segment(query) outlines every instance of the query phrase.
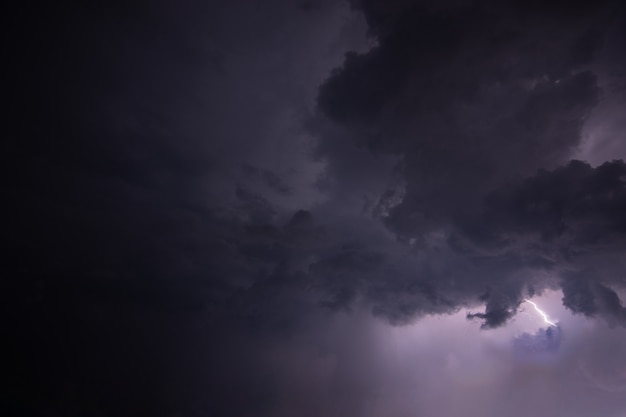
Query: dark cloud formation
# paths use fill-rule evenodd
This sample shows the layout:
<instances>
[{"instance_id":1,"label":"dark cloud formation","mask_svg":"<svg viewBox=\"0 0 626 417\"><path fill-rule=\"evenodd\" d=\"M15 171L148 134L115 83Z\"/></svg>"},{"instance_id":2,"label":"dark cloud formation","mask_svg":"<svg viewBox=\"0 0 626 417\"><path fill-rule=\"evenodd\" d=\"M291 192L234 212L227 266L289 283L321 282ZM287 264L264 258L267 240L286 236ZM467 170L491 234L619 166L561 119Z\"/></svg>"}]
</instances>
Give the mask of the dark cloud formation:
<instances>
[{"instance_id":1,"label":"dark cloud formation","mask_svg":"<svg viewBox=\"0 0 626 417\"><path fill-rule=\"evenodd\" d=\"M365 2L362 7L379 44L365 54L348 54L344 66L321 87L319 98L320 108L336 122L350 125L364 145L378 152L388 152L401 155L407 191L403 203L394 208L388 222L397 232L405 234L419 226L404 219L417 212L427 221L436 222L438 217L458 216L472 208L482 194L497 181L533 174L536 169L552 167L566 161L580 139L580 127L597 101L596 79L588 70L594 46L601 38L606 12L581 16L563 16L559 19L548 19L544 13L519 15L516 6L470 5L444 12L409 2L399 2L398 9ZM322 143L322 148L332 157L337 138ZM559 52L545 55L544 48Z\"/></svg>"},{"instance_id":2,"label":"dark cloud formation","mask_svg":"<svg viewBox=\"0 0 626 417\"><path fill-rule=\"evenodd\" d=\"M617 160L596 167L569 159L580 144L582 126L602 95L593 56L607 36L605 29L620 9L611 2L503 2L340 1L244 1L236 2L157 2L15 5L10 14L6 97L11 136L7 144L7 263L0 279L4 330L10 353L3 358L2 398L11 415L176 416L389 416L388 409L372 410L378 394L391 409L395 401L381 394L385 389L417 386L401 367L384 362L389 329L382 339L369 314L391 325L406 325L430 315L450 315L469 307L484 329L499 328L514 318L524 297L560 288L569 310L623 326L626 321L621 291L626 285L625 163ZM423 367L431 373L447 362L442 352L424 352L438 360ZM438 415L422 405L423 415ZM553 338L546 332L529 338Z\"/></svg>"},{"instance_id":3,"label":"dark cloud formation","mask_svg":"<svg viewBox=\"0 0 626 417\"><path fill-rule=\"evenodd\" d=\"M491 194L487 198L483 230L495 230L501 234L535 234L545 241L550 241L569 235L577 244L586 245L618 239L626 233L626 223L623 214L626 207L626 164L622 161L607 162L596 168L580 161L572 161L568 165L552 171L543 171L519 184L506 187Z\"/></svg>"},{"instance_id":4,"label":"dark cloud formation","mask_svg":"<svg viewBox=\"0 0 626 417\"><path fill-rule=\"evenodd\" d=\"M417 273L409 280L430 282L429 299L446 295L450 305L468 304L471 296L486 302L487 312L468 314L469 318L484 318L486 327L500 326L513 317L524 292L556 285L551 278L537 283L531 274L559 276L565 267L592 269L592 265L581 265L593 254L612 252L615 258L594 259L611 272L602 277L613 285L623 285L623 262L618 254L624 250L624 165L620 160L594 168L582 162L566 163L581 142L581 128L600 97L598 83L591 66L595 51L602 42L616 4L580 2L567 7L553 2L521 3L459 2L441 7L419 2L362 2L354 3L364 14L377 44L366 53L347 55L343 66L332 74L320 89L318 104L324 115L343 127L341 133L323 135L319 151L328 157L338 193L351 192L342 187L343 164L367 172L367 159L358 167L359 153L346 151L345 140L374 154L395 155L398 161L390 178L396 183L383 192L376 207L385 206L385 210L374 211L395 234L409 242L418 242L440 233L451 253L444 258L448 265L462 259L464 267L454 266L430 276ZM450 279L456 289L468 283L464 294L441 284ZM580 289L591 299L596 292ZM344 182L350 185L355 173ZM599 279L587 276L582 282Z\"/></svg>"},{"instance_id":5,"label":"dark cloud formation","mask_svg":"<svg viewBox=\"0 0 626 417\"><path fill-rule=\"evenodd\" d=\"M626 249L625 217L626 207L626 166L623 161L608 162L594 169L581 161L572 161L566 166L550 172L543 171L515 186L510 186L489 195L486 200L484 217L480 221L479 241L487 247L515 247L515 251L524 251L528 259L535 260L535 265L554 271L572 268L577 272L563 272L564 304L576 312L591 315L602 313L612 322L624 323L624 310L616 293L605 285L623 287L625 283L623 272L623 254Z\"/></svg>"}]
</instances>

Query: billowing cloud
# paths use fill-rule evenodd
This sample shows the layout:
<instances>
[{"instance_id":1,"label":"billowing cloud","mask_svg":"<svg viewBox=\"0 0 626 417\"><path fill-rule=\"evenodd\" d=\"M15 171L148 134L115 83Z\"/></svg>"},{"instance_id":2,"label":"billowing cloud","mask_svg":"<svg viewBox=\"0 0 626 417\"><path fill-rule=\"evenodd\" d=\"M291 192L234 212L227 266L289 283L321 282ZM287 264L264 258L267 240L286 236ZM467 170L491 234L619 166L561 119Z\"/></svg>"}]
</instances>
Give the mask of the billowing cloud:
<instances>
[{"instance_id":1,"label":"billowing cloud","mask_svg":"<svg viewBox=\"0 0 626 417\"><path fill-rule=\"evenodd\" d=\"M485 313L471 313L467 317L484 319L486 328L502 325L514 316L524 294L559 285L575 286L572 276L599 263L607 272L602 278L587 276L581 282L609 281L608 287L623 284L623 252L624 164L620 160L594 168L582 162L567 162L580 144L582 127L599 98L599 87L592 69L594 53L602 43L613 5L578 2L575 7L562 8L555 3L458 3L440 6L419 2L391 2L361 1L354 5L363 11L377 45L364 53L348 54L342 67L336 70L321 87L317 102L321 112L338 128L322 124L319 152L326 157L339 194L361 193L377 202L373 211L396 236L424 258L410 261L411 276L404 275L386 303L375 308L395 321L397 316L410 316L420 310L438 311L416 297L405 306L408 288L453 310L455 306L485 302ZM370 163L361 154L363 149L379 157L396 157L386 172L387 187L354 185L357 171L371 176ZM439 256L441 266L423 268ZM381 299L381 290L370 293L375 300ZM581 290L591 298L598 292ZM347 174L343 165L353 168Z\"/></svg>"}]
</instances>

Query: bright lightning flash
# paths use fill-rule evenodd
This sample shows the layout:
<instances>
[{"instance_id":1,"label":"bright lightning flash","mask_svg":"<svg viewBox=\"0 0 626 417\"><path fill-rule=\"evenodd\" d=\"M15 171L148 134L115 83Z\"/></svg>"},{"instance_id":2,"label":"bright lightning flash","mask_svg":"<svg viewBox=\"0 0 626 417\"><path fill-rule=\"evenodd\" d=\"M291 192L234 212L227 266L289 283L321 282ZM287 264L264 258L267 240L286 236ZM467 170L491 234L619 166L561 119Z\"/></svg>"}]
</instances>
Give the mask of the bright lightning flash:
<instances>
[{"instance_id":1,"label":"bright lightning flash","mask_svg":"<svg viewBox=\"0 0 626 417\"><path fill-rule=\"evenodd\" d=\"M538 313L542 316L545 323L551 326L557 327L555 323L549 320L548 315L539 308L536 303L533 302L528 299L526 299L523 301L530 303Z\"/></svg>"}]
</instances>

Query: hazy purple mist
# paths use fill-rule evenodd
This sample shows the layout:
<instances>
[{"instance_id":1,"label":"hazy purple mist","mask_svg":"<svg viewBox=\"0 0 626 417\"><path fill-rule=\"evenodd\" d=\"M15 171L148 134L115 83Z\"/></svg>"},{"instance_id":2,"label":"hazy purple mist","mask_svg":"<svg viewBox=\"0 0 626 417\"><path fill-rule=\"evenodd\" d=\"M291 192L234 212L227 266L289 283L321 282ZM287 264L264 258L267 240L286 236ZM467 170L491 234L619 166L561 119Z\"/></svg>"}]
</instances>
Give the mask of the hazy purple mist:
<instances>
[{"instance_id":1,"label":"hazy purple mist","mask_svg":"<svg viewBox=\"0 0 626 417\"><path fill-rule=\"evenodd\" d=\"M6 187L5 269L0 280L3 339L9 348L0 367L3 416L273 416L401 417L480 416L626 417L626 54L625 8L619 1L323 0L156 1L23 4L12 6L5 14ZM551 327L524 299L533 299L557 325Z\"/></svg>"}]
</instances>

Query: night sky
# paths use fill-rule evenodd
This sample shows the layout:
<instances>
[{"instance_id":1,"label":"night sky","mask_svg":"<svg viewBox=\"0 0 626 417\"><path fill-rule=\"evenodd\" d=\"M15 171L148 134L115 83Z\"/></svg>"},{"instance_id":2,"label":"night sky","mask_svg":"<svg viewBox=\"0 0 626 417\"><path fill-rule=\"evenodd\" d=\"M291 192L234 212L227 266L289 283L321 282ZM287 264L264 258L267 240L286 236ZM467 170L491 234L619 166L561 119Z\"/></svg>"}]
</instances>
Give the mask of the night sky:
<instances>
[{"instance_id":1,"label":"night sky","mask_svg":"<svg viewBox=\"0 0 626 417\"><path fill-rule=\"evenodd\" d=\"M17 2L3 12L4 190L3 269L0 275L1 316L0 414L4 416L67 417L626 417L626 5L612 0L188 0L94 1L78 5L67 2Z\"/></svg>"}]
</instances>

